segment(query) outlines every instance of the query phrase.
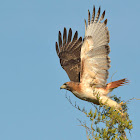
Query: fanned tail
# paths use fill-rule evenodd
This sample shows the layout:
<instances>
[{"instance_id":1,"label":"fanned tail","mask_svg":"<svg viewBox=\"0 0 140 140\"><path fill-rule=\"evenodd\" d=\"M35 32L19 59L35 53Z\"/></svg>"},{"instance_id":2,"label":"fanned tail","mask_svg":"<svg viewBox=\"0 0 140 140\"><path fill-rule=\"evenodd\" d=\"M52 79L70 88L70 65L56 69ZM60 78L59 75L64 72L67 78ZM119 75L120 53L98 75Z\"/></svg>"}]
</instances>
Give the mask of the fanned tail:
<instances>
[{"instance_id":1,"label":"fanned tail","mask_svg":"<svg viewBox=\"0 0 140 140\"><path fill-rule=\"evenodd\" d=\"M109 83L107 85L107 89L109 90L113 90L113 89L118 87L121 86L125 85L125 84L129 83L128 79L125 78L123 79Z\"/></svg>"}]
</instances>

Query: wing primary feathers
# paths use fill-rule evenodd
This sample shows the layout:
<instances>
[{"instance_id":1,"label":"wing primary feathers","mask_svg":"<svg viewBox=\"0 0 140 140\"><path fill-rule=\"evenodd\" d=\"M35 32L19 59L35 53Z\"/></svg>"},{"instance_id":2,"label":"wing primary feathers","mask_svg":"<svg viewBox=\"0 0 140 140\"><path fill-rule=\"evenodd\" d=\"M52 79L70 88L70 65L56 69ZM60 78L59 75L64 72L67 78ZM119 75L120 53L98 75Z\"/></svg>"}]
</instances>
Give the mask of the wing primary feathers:
<instances>
[{"instance_id":1,"label":"wing primary feathers","mask_svg":"<svg viewBox=\"0 0 140 140\"><path fill-rule=\"evenodd\" d=\"M90 11L88 9L88 25L90 25Z\"/></svg>"},{"instance_id":2,"label":"wing primary feathers","mask_svg":"<svg viewBox=\"0 0 140 140\"><path fill-rule=\"evenodd\" d=\"M62 38L60 30L59 32L58 38L59 44L59 48L63 47L62 46Z\"/></svg>"},{"instance_id":3,"label":"wing primary feathers","mask_svg":"<svg viewBox=\"0 0 140 140\"><path fill-rule=\"evenodd\" d=\"M94 22L95 12L95 6L93 6L93 12L91 22L92 24Z\"/></svg>"},{"instance_id":4,"label":"wing primary feathers","mask_svg":"<svg viewBox=\"0 0 140 140\"><path fill-rule=\"evenodd\" d=\"M105 9L104 12L102 14L100 20L99 18L99 23L104 19L105 13Z\"/></svg>"},{"instance_id":5,"label":"wing primary feathers","mask_svg":"<svg viewBox=\"0 0 140 140\"><path fill-rule=\"evenodd\" d=\"M72 51L76 46L76 42L77 43L79 39L78 38L78 32L76 31L73 38L72 42L69 44L67 49L68 51ZM78 39L78 40L77 41L77 39Z\"/></svg>"},{"instance_id":6,"label":"wing primary feathers","mask_svg":"<svg viewBox=\"0 0 140 140\"><path fill-rule=\"evenodd\" d=\"M104 22L105 25L107 25L107 18Z\"/></svg>"},{"instance_id":7,"label":"wing primary feathers","mask_svg":"<svg viewBox=\"0 0 140 140\"><path fill-rule=\"evenodd\" d=\"M59 55L59 50L57 42L56 43L55 47L56 45L56 50L58 57Z\"/></svg>"},{"instance_id":8,"label":"wing primary feathers","mask_svg":"<svg viewBox=\"0 0 140 140\"><path fill-rule=\"evenodd\" d=\"M76 42L78 38L78 32L76 31L74 35L73 40L68 44L67 45L65 48L66 50L70 51L72 47L74 47Z\"/></svg>"},{"instance_id":9,"label":"wing primary feathers","mask_svg":"<svg viewBox=\"0 0 140 140\"><path fill-rule=\"evenodd\" d=\"M76 31L73 38L72 42L75 42L73 41L77 40L78 36L78 32Z\"/></svg>"},{"instance_id":10,"label":"wing primary feathers","mask_svg":"<svg viewBox=\"0 0 140 140\"><path fill-rule=\"evenodd\" d=\"M100 14L100 9L102 8L99 7L97 15L96 14L95 22L97 22L99 18Z\"/></svg>"},{"instance_id":11,"label":"wing primary feathers","mask_svg":"<svg viewBox=\"0 0 140 140\"><path fill-rule=\"evenodd\" d=\"M68 35L68 39L67 44L71 41L72 35L72 29L70 27Z\"/></svg>"},{"instance_id":12,"label":"wing primary feathers","mask_svg":"<svg viewBox=\"0 0 140 140\"><path fill-rule=\"evenodd\" d=\"M95 6L93 6L93 11L92 15L91 20L90 22L89 15L89 10L88 13L88 24L86 28L85 36L83 44L81 50L81 62L85 62L83 63L81 63L81 77L80 78L81 82L85 84L86 83L92 85L96 85L97 87L101 87L105 86L107 81L108 75L108 70L110 67L110 58L108 55L110 51L110 48L108 44L109 42L109 32L107 27L106 26L107 22L107 18L105 21L101 22L103 20L104 20L105 15L105 11L104 10L102 14L101 12L101 8L97 9L97 14L95 14ZM75 49L74 53L76 51ZM82 69L83 68L84 66L84 69Z\"/></svg>"},{"instance_id":13,"label":"wing primary feathers","mask_svg":"<svg viewBox=\"0 0 140 140\"><path fill-rule=\"evenodd\" d=\"M87 29L86 21L84 18L85 26L85 33Z\"/></svg>"},{"instance_id":14,"label":"wing primary feathers","mask_svg":"<svg viewBox=\"0 0 140 140\"><path fill-rule=\"evenodd\" d=\"M78 32L76 31L73 37L72 33L72 29L70 27L69 31L64 28L63 32L59 32L58 37L58 41L55 45L57 54L60 59L60 63L62 67L67 73L71 81L74 81L79 82L79 72L81 73L81 77L80 82L84 81L84 85L87 81L88 84L95 85L98 87L102 87L106 85L107 80L108 76L108 70L110 67L110 58L108 55L110 51L110 47L108 46L109 40L109 32L107 26L106 28L107 23L107 19L104 20L105 15L105 11L104 10L102 14L101 12L100 14L101 10L100 6L96 15L95 10L95 6L93 6L93 13L90 13L89 9L88 11L88 18L87 22L85 19L85 39L83 43L81 36L79 39L78 36ZM119 84L124 84L124 80L120 81L122 82L117 82L116 85Z\"/></svg>"},{"instance_id":15,"label":"wing primary feathers","mask_svg":"<svg viewBox=\"0 0 140 140\"><path fill-rule=\"evenodd\" d=\"M67 32L66 28L64 28L63 35L63 47L66 43L67 39Z\"/></svg>"},{"instance_id":16,"label":"wing primary feathers","mask_svg":"<svg viewBox=\"0 0 140 140\"><path fill-rule=\"evenodd\" d=\"M81 37L75 42L74 47L73 47L69 50L73 52L80 47L78 46L81 46L82 42L82 37ZM80 44L80 42L81 42L81 43Z\"/></svg>"},{"instance_id":17,"label":"wing primary feathers","mask_svg":"<svg viewBox=\"0 0 140 140\"><path fill-rule=\"evenodd\" d=\"M64 28L63 32L63 36L59 30L58 37L58 43L57 41L55 45L56 49L56 52L59 58L60 62L60 63L62 67L66 72L71 81L78 82L80 82L79 75L81 67L81 61L80 56L82 43L82 39L81 36L78 40L78 32L76 31L74 35L75 36L72 36L72 32L72 31L71 27L68 32L68 36L67 33L67 32L66 28ZM72 37L74 38L72 40Z\"/></svg>"}]
</instances>

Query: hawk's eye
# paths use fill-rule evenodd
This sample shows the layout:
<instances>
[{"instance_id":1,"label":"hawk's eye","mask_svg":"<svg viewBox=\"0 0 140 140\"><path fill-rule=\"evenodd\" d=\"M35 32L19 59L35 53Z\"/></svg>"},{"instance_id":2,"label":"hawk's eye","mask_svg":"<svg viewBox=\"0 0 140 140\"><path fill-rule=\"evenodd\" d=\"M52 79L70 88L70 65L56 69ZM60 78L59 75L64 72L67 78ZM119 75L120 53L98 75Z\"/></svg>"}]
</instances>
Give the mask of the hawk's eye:
<instances>
[{"instance_id":1,"label":"hawk's eye","mask_svg":"<svg viewBox=\"0 0 140 140\"><path fill-rule=\"evenodd\" d=\"M65 82L63 85L67 85Z\"/></svg>"}]
</instances>

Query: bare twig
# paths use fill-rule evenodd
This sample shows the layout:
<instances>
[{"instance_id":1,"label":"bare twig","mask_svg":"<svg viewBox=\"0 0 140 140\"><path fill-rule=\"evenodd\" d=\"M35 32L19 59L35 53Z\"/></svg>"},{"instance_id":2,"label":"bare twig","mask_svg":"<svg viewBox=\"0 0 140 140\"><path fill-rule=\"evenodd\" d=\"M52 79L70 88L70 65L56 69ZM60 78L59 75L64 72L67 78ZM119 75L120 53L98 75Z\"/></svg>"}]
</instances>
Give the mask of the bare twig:
<instances>
[{"instance_id":1,"label":"bare twig","mask_svg":"<svg viewBox=\"0 0 140 140\"><path fill-rule=\"evenodd\" d=\"M112 81L113 76L117 73L117 71L113 73L111 77L111 83Z\"/></svg>"}]
</instances>

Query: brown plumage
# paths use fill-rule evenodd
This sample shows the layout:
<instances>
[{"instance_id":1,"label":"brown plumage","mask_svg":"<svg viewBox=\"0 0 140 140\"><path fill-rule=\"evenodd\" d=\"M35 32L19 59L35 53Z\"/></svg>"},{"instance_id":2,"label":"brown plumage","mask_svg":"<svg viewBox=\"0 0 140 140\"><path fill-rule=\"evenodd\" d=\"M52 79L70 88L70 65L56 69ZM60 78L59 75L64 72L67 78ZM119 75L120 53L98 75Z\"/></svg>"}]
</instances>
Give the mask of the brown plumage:
<instances>
[{"instance_id":1,"label":"brown plumage","mask_svg":"<svg viewBox=\"0 0 140 140\"><path fill-rule=\"evenodd\" d=\"M62 41L62 36L60 31L59 30L58 39L58 44L56 41L56 51L60 59L60 63L63 69L65 70L69 77L71 81L66 83L61 86L61 88L71 91L75 96L83 100L95 103L95 104L99 104L101 103L105 104L107 103L110 107L114 107L117 109L121 108L121 105L111 99L106 95L110 92L115 88L116 88L125 84L128 83L128 79L123 79L113 82L106 84L108 77L109 73L108 70L110 67L110 58L108 55L110 52L110 48L108 44L110 40L109 32L107 26L106 28L107 23L107 19L102 22L100 22L104 19L105 15L105 10L102 14L100 18L100 14L101 8L99 8L96 17L95 14L95 7L93 7L93 13L91 19L90 17L90 13L88 10L88 25L87 25L85 20L85 35L84 40L83 42L82 37L78 38L78 32L76 31L72 40L71 41L72 35L72 31L70 27L68 34L68 38L67 36L67 32L66 28L64 28L63 35L63 39ZM99 97L101 98L97 98L97 96Z\"/></svg>"},{"instance_id":2,"label":"brown plumage","mask_svg":"<svg viewBox=\"0 0 140 140\"><path fill-rule=\"evenodd\" d=\"M72 32L71 28L69 29L68 38L67 40L67 33L66 28L64 28L63 39L63 44L62 42L62 38L60 30L59 33L58 38L59 46L57 42L56 43L56 50L57 54L60 59L60 63L62 67L67 73L71 81L78 82L80 81L80 61L81 63L80 55L82 43L82 38L81 36L78 40L78 32L76 31L72 40L71 41L72 36Z\"/></svg>"}]
</instances>

